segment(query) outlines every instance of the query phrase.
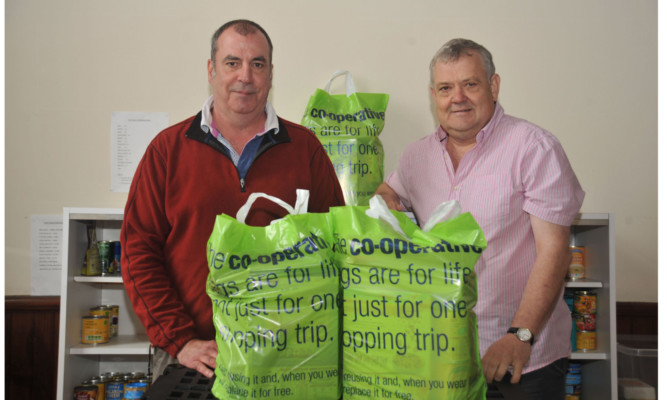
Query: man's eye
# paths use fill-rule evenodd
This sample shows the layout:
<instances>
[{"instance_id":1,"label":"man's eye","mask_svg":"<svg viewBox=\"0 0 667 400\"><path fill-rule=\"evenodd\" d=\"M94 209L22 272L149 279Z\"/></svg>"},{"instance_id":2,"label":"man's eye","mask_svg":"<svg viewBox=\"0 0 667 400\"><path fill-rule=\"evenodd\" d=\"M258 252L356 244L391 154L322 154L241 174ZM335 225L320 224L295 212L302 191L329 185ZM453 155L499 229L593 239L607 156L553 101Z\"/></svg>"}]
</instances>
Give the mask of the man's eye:
<instances>
[{"instance_id":1,"label":"man's eye","mask_svg":"<svg viewBox=\"0 0 667 400\"><path fill-rule=\"evenodd\" d=\"M260 69L264 67L264 64L262 63L255 63L253 64L255 68Z\"/></svg>"}]
</instances>

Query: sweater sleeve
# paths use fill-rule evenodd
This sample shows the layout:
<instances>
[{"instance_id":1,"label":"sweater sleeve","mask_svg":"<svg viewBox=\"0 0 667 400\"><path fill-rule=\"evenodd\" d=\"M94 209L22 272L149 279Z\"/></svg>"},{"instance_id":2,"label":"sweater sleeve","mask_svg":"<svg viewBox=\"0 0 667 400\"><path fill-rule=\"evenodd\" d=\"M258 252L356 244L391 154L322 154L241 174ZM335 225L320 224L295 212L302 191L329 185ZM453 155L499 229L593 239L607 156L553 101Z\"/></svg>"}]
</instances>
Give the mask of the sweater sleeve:
<instances>
[{"instance_id":1,"label":"sweater sleeve","mask_svg":"<svg viewBox=\"0 0 667 400\"><path fill-rule=\"evenodd\" d=\"M171 228L166 215L165 204L166 168L165 157L156 149L155 140L148 148L137 168L130 189L121 231L121 244L123 250L121 268L124 285L135 312L144 326L151 343L165 350L174 357L187 342L197 336L194 320L187 313L169 274L164 249Z\"/></svg>"}]
</instances>

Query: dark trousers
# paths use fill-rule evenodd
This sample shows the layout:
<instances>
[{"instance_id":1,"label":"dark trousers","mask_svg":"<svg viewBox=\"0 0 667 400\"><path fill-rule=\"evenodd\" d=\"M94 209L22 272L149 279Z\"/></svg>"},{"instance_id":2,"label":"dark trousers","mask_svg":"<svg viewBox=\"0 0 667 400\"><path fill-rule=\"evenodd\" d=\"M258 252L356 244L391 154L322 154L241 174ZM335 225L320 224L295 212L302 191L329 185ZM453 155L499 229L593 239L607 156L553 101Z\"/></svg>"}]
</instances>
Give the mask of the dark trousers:
<instances>
[{"instance_id":1,"label":"dark trousers","mask_svg":"<svg viewBox=\"0 0 667 400\"><path fill-rule=\"evenodd\" d=\"M544 367L526 374L522 375L520 383L521 388L535 400L563 400L565 396L565 380L568 364L568 358L562 358Z\"/></svg>"}]
</instances>

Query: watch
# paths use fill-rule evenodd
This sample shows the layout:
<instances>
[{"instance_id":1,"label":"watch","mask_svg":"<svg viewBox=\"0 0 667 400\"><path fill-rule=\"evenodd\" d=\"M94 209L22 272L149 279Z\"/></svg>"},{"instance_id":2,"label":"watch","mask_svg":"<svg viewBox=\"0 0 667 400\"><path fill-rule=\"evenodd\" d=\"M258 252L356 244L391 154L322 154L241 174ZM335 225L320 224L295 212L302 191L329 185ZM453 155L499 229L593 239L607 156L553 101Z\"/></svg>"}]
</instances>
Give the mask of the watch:
<instances>
[{"instance_id":1,"label":"watch","mask_svg":"<svg viewBox=\"0 0 667 400\"><path fill-rule=\"evenodd\" d=\"M532 347L534 340L534 336L531 331L527 328L523 328L511 327L507 330L507 333L509 333L513 334L521 341L525 343L529 343Z\"/></svg>"}]
</instances>

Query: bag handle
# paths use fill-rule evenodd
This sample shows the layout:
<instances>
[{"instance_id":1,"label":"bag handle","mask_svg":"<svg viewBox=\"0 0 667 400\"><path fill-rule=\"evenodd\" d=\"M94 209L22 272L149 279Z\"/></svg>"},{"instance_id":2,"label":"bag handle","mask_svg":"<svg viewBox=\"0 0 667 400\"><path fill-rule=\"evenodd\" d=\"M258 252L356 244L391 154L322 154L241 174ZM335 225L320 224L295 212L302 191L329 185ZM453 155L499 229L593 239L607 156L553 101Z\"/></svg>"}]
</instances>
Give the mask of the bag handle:
<instances>
[{"instance_id":1,"label":"bag handle","mask_svg":"<svg viewBox=\"0 0 667 400\"><path fill-rule=\"evenodd\" d=\"M367 216L377 219L381 220L390 225L392 229L406 238L408 237L403 231L397 218L391 212L383 198L379 195L374 195L369 201L369 207L365 212Z\"/></svg>"},{"instance_id":2,"label":"bag handle","mask_svg":"<svg viewBox=\"0 0 667 400\"><path fill-rule=\"evenodd\" d=\"M392 214L383 198L379 195L374 195L369 201L369 208L366 212L366 215L372 218L380 219L388 224L397 232L403 236L407 237L401 228L398 219ZM461 214L461 210L459 202L455 200L446 201L438 205L433 211L424 225L421 229L425 232L429 232L437 223L449 220L459 216Z\"/></svg>"},{"instance_id":3,"label":"bag handle","mask_svg":"<svg viewBox=\"0 0 667 400\"><path fill-rule=\"evenodd\" d=\"M461 210L459 202L455 200L447 201L440 204L434 209L429 218L422 228L422 231L429 232L437 223L449 220L459 216L461 214Z\"/></svg>"},{"instance_id":4,"label":"bag handle","mask_svg":"<svg viewBox=\"0 0 667 400\"><path fill-rule=\"evenodd\" d=\"M339 76L344 75L346 76L346 95L349 96L354 93L356 93L356 89L353 80L349 71L345 70L339 70L334 73L325 86L324 89L329 94L331 84L333 80Z\"/></svg>"},{"instance_id":5,"label":"bag handle","mask_svg":"<svg viewBox=\"0 0 667 400\"><path fill-rule=\"evenodd\" d=\"M296 189L296 201L294 207L279 198L264 193L256 192L251 194L246 202L238 211L236 215L236 218L238 222L244 223L252 205L260 197L270 200L286 209L289 214L303 214L307 212L309 196L309 191L304 189Z\"/></svg>"}]
</instances>

